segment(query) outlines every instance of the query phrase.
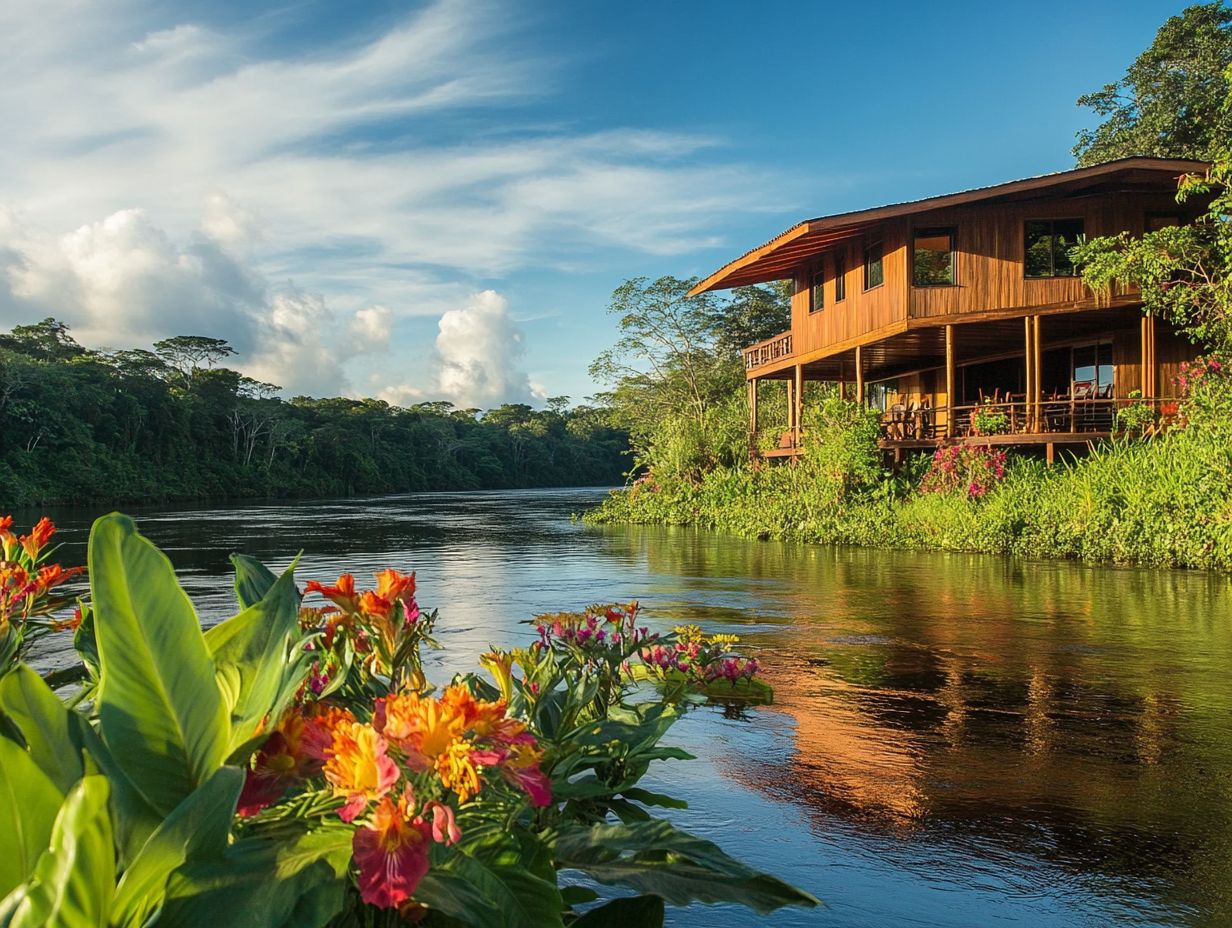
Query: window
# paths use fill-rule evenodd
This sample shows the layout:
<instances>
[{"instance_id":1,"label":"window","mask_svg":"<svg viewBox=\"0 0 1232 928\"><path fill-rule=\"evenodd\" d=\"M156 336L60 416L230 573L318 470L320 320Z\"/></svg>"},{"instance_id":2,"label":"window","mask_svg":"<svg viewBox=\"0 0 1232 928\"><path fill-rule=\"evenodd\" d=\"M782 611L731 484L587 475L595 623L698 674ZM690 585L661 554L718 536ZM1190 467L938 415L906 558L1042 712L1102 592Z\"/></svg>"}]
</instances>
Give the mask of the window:
<instances>
[{"instance_id":1,"label":"window","mask_svg":"<svg viewBox=\"0 0 1232 928\"><path fill-rule=\"evenodd\" d=\"M1029 278L1071 277L1076 275L1077 271L1067 252L1076 245L1083 234L1083 219L1060 219L1056 220L1028 220L1024 227L1024 274Z\"/></svg>"},{"instance_id":2,"label":"window","mask_svg":"<svg viewBox=\"0 0 1232 928\"><path fill-rule=\"evenodd\" d=\"M883 250L883 243L879 241L867 243L864 252L864 290L870 290L884 284Z\"/></svg>"},{"instance_id":3,"label":"window","mask_svg":"<svg viewBox=\"0 0 1232 928\"><path fill-rule=\"evenodd\" d=\"M846 253L841 251L835 253L835 294L834 299L837 304L845 299Z\"/></svg>"},{"instance_id":4,"label":"window","mask_svg":"<svg viewBox=\"0 0 1232 928\"><path fill-rule=\"evenodd\" d=\"M1173 213L1148 213L1146 216L1145 226L1146 232L1155 232L1168 227L1179 226L1183 224L1181 215Z\"/></svg>"},{"instance_id":5,"label":"window","mask_svg":"<svg viewBox=\"0 0 1232 928\"><path fill-rule=\"evenodd\" d=\"M810 312L821 311L824 307L824 281L825 279L824 264L818 266L813 272L811 276L810 303Z\"/></svg>"},{"instance_id":6,"label":"window","mask_svg":"<svg viewBox=\"0 0 1232 928\"><path fill-rule=\"evenodd\" d=\"M1090 383L1098 395L1102 395L1103 391L1109 390L1114 382L1115 369L1111 342L1095 345L1077 346L1072 349L1072 381L1076 383Z\"/></svg>"},{"instance_id":7,"label":"window","mask_svg":"<svg viewBox=\"0 0 1232 928\"><path fill-rule=\"evenodd\" d=\"M949 228L915 230L913 241L913 285L920 287L939 286L951 286L955 284L955 258L954 253L955 231Z\"/></svg>"}]
</instances>

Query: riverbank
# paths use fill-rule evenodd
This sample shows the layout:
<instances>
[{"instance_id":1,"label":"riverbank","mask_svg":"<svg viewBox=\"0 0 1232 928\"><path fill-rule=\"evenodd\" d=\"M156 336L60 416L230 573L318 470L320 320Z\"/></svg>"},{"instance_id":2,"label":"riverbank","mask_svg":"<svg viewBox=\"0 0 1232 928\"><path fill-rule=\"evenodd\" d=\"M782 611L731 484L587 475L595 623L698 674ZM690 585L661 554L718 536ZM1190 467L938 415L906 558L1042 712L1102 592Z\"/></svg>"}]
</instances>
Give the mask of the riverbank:
<instances>
[{"instance_id":1,"label":"riverbank","mask_svg":"<svg viewBox=\"0 0 1232 928\"><path fill-rule=\"evenodd\" d=\"M807 456L798 466L743 466L715 469L695 479L647 478L613 495L583 518L590 523L692 525L742 536L861 546L994 553L1112 564L1232 570L1232 444L1225 429L1203 421L1152 439L1121 440L1099 446L1083 457L1069 459L1051 468L1036 460L1009 458L1002 476L972 495L965 480L951 492L921 492L927 459L914 462L898 474L881 473L877 479L852 481L840 464Z\"/></svg>"}]
</instances>

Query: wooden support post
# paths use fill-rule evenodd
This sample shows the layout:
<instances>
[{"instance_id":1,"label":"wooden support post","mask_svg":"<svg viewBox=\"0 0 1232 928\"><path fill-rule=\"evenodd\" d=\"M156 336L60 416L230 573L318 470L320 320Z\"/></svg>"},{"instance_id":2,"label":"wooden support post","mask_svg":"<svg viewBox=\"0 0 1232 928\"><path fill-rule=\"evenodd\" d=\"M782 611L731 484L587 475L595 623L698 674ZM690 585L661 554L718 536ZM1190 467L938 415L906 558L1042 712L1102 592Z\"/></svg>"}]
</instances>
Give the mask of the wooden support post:
<instances>
[{"instance_id":1,"label":"wooden support post","mask_svg":"<svg viewBox=\"0 0 1232 928\"><path fill-rule=\"evenodd\" d=\"M1144 398L1152 399L1157 398L1158 389L1157 376L1157 363L1155 349L1155 320L1153 315L1147 314L1142 317L1141 328L1141 354L1140 375L1141 391Z\"/></svg>"},{"instance_id":2,"label":"wooden support post","mask_svg":"<svg viewBox=\"0 0 1232 928\"><path fill-rule=\"evenodd\" d=\"M1035 431L1033 420L1034 380L1033 318L1028 316L1024 317L1025 333L1024 367L1025 373L1025 389L1024 396L1027 402L1025 414L1026 432Z\"/></svg>"},{"instance_id":3,"label":"wooden support post","mask_svg":"<svg viewBox=\"0 0 1232 928\"><path fill-rule=\"evenodd\" d=\"M946 324L945 329L946 401L947 407L945 435L948 439L956 436L956 427L954 409L956 405L955 386L955 361L954 324Z\"/></svg>"},{"instance_id":4,"label":"wooden support post","mask_svg":"<svg viewBox=\"0 0 1232 928\"><path fill-rule=\"evenodd\" d=\"M794 417L795 413L794 386L794 379L785 380L786 386L787 414L787 429L794 435L796 425Z\"/></svg>"},{"instance_id":5,"label":"wooden support post","mask_svg":"<svg viewBox=\"0 0 1232 928\"><path fill-rule=\"evenodd\" d=\"M1053 466L1055 454L1055 447L1053 442L1046 442L1046 462L1049 467Z\"/></svg>"},{"instance_id":6,"label":"wooden support post","mask_svg":"<svg viewBox=\"0 0 1232 928\"><path fill-rule=\"evenodd\" d=\"M750 380L749 402L750 422L750 431L755 434L758 429L758 405L759 381L756 377Z\"/></svg>"},{"instance_id":7,"label":"wooden support post","mask_svg":"<svg viewBox=\"0 0 1232 928\"><path fill-rule=\"evenodd\" d=\"M1034 386L1034 393L1030 398L1032 405L1032 417L1035 429L1039 431L1043 431L1042 399L1043 395L1042 378L1042 318L1039 314L1033 317L1033 334L1032 338L1033 350L1033 356L1031 362L1033 369L1032 381Z\"/></svg>"},{"instance_id":8,"label":"wooden support post","mask_svg":"<svg viewBox=\"0 0 1232 928\"><path fill-rule=\"evenodd\" d=\"M865 388L863 364L862 346L857 345L855 349L856 400L857 403L862 405L865 400Z\"/></svg>"},{"instance_id":9,"label":"wooden support post","mask_svg":"<svg viewBox=\"0 0 1232 928\"><path fill-rule=\"evenodd\" d=\"M795 441L796 447L800 447L801 441L804 385L803 366L797 363L794 370L795 388L794 392L795 406L794 414L795 430Z\"/></svg>"}]
</instances>

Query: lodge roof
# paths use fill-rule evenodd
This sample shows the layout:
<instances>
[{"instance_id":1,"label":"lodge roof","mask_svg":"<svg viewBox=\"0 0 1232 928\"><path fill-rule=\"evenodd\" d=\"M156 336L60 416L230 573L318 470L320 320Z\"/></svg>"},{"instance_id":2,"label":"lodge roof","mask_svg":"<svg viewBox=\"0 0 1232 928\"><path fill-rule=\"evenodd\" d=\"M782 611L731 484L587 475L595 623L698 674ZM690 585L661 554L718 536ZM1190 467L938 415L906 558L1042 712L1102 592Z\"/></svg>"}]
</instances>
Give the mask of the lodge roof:
<instances>
[{"instance_id":1,"label":"lodge roof","mask_svg":"<svg viewBox=\"0 0 1232 928\"><path fill-rule=\"evenodd\" d=\"M703 280L690 291L690 295L786 278L801 260L823 251L838 241L859 235L877 222L921 212L994 200L1023 199L1042 190L1073 193L1086 192L1112 184L1159 183L1164 180L1207 169L1208 163L1194 160L1145 157L1129 157L1094 166L1052 173L959 192L820 217L798 223L765 243L730 262Z\"/></svg>"}]
</instances>

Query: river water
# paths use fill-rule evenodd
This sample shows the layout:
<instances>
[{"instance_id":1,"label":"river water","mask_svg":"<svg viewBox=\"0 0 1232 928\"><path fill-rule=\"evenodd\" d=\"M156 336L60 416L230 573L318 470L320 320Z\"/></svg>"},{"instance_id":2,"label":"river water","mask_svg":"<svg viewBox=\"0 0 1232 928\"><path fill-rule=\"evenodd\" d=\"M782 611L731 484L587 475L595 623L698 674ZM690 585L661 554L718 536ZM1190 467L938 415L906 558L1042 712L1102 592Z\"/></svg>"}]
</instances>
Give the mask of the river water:
<instances>
[{"instance_id":1,"label":"river water","mask_svg":"<svg viewBox=\"0 0 1232 928\"><path fill-rule=\"evenodd\" d=\"M448 650L428 655L435 678L470 669L487 646L526 644L530 615L637 598L659 628L683 622L740 635L762 660L776 703L732 717L718 709L697 710L673 730L673 740L699 759L662 765L652 786L690 801L677 822L753 864L808 889L827 901L824 910L786 910L763 921L740 909L700 908L672 912L675 926L1213 926L1232 924L1232 579L1212 574L1110 569L969 555L861 550L749 541L681 528L581 526L569 518L602 498L594 489L410 495L406 497L174 510L131 508L142 531L167 551L207 625L232 612L228 552L242 550L281 568L302 548L301 579L327 579L389 567L418 570L421 604L440 607L439 637ZM59 510L67 564L80 562L91 513ZM53 667L64 656L46 652L37 663Z\"/></svg>"}]
</instances>

